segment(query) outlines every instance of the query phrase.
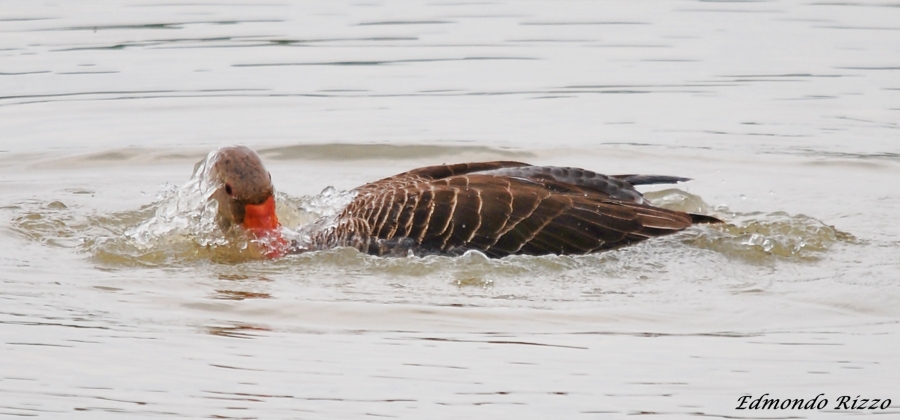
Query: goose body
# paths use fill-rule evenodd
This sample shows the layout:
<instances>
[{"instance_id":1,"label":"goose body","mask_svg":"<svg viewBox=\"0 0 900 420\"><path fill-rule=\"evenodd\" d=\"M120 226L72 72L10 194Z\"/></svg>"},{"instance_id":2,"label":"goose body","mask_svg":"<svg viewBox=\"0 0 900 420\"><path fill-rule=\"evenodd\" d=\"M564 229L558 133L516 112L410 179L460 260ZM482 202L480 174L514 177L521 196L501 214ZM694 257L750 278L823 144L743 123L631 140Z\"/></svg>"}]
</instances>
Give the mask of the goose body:
<instances>
[{"instance_id":1,"label":"goose body","mask_svg":"<svg viewBox=\"0 0 900 420\"><path fill-rule=\"evenodd\" d=\"M659 208L647 203L634 185L673 183L689 180L684 178L650 175L604 175L578 168L535 166L520 162L496 161L422 167L355 188L355 198L332 220L309 232L310 243L304 249L315 250L346 246L374 255L440 254L458 255L470 250L478 250L491 257L503 257L509 255L582 254L606 250L681 231L696 223L714 223L720 221L712 217ZM238 171L260 178L258 184L243 182L241 187L272 191L269 177L255 153L244 147L220 148L220 154L245 156L249 166ZM234 221L260 234L259 225L271 226L275 214L266 215L264 224L235 217L233 209L242 207L226 201L219 203L220 219ZM244 191L243 196L254 196L254 203L268 203L267 198ZM220 183L234 196L236 181ZM223 178L236 179L229 171L221 171ZM255 213L247 211L248 218Z\"/></svg>"},{"instance_id":2,"label":"goose body","mask_svg":"<svg viewBox=\"0 0 900 420\"><path fill-rule=\"evenodd\" d=\"M364 185L356 189L356 198L338 215L335 226L312 235L312 246L317 249L347 245L373 255L416 253L457 255L469 250L479 250L492 258L515 254L539 255L550 254L583 254L610 249L683 230L696 222L715 220L711 218L650 206L633 184L672 183L687 180L682 178L659 176L607 176L581 169L529 165L521 162L498 161L435 166L417 169Z\"/></svg>"}]
</instances>

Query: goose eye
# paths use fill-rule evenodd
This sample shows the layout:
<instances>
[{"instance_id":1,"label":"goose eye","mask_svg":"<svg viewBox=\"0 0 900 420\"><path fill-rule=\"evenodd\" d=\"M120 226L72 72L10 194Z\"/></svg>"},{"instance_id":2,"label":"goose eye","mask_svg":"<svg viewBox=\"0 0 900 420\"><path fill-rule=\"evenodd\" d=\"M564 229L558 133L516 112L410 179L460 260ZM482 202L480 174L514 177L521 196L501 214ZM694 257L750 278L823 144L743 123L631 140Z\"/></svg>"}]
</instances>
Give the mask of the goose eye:
<instances>
[{"instance_id":1,"label":"goose eye","mask_svg":"<svg viewBox=\"0 0 900 420\"><path fill-rule=\"evenodd\" d=\"M234 195L233 194L233 191L231 185L226 183L225 186L225 192L230 196Z\"/></svg>"}]
</instances>

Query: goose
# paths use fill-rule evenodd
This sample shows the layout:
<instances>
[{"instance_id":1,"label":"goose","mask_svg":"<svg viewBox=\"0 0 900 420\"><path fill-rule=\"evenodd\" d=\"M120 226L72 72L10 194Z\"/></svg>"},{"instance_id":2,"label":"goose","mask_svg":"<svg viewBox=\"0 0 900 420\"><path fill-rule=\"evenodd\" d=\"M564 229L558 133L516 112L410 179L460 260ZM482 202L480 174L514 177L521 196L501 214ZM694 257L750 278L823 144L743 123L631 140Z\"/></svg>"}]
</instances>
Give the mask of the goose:
<instances>
[{"instance_id":1,"label":"goose","mask_svg":"<svg viewBox=\"0 0 900 420\"><path fill-rule=\"evenodd\" d=\"M605 175L579 168L531 165L523 162L501 161L449 164L418 168L354 188L355 197L332 218L312 224L307 232L308 244L290 243L281 236L271 177L258 154L244 145L216 149L208 158L208 176L215 187L209 199L217 201L217 225L224 230L242 229L256 238L268 238L265 256L276 257L291 253L347 246L372 255L460 255L473 249L495 259L511 255L584 254L614 249L655 237L673 234L699 223L722 223L715 217L660 208L652 205L634 187L639 185L671 184L690 180L680 177L653 175Z\"/></svg>"}]
</instances>

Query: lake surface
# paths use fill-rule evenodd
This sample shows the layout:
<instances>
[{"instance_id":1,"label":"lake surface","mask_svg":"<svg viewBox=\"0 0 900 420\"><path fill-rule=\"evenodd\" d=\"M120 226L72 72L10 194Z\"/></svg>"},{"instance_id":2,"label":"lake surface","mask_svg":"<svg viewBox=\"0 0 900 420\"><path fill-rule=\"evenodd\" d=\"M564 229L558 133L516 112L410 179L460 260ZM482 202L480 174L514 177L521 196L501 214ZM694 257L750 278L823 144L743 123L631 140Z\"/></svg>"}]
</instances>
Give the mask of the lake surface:
<instances>
[{"instance_id":1,"label":"lake surface","mask_svg":"<svg viewBox=\"0 0 900 420\"><path fill-rule=\"evenodd\" d=\"M870 413L885 418L900 415L900 187L900 4L889 1L266 2L197 1L184 4L138 1L32 2L9 0L0 10L0 417L79 418L608 418L833 418ZM184 212L165 220L197 162L215 148L233 144L250 145L265 159L278 191L280 219L295 229L333 206L341 191L419 166L477 160L521 160L536 164L584 167L604 173L646 173L691 177L690 183L644 189L661 206L716 215L728 222L606 253L574 257L375 258L344 249L259 261L201 247ZM740 396L779 398L829 399L823 410L737 410ZM888 409L856 411L836 407L840 397L894 400Z\"/></svg>"}]
</instances>

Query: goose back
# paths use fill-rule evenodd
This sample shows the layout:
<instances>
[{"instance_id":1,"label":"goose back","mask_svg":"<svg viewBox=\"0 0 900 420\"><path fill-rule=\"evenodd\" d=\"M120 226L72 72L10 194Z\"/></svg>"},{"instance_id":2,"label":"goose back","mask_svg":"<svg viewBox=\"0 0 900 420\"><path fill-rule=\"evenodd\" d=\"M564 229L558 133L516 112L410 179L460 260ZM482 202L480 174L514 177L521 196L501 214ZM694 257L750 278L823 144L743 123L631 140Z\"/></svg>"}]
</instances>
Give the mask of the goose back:
<instances>
[{"instance_id":1,"label":"goose back","mask_svg":"<svg viewBox=\"0 0 900 420\"><path fill-rule=\"evenodd\" d=\"M687 213L654 207L648 204L632 184L671 183L687 180L679 177L635 175L607 176L582 169L531 165L520 162L498 161L424 167L358 187L355 199L339 214L331 227L311 236L313 248L349 246L374 255L415 253L457 255L469 250L478 250L491 257L501 257L513 254L543 255L548 254L581 254L605 250L680 231L692 225L694 219Z\"/></svg>"}]
</instances>

